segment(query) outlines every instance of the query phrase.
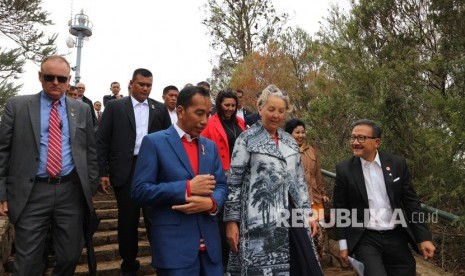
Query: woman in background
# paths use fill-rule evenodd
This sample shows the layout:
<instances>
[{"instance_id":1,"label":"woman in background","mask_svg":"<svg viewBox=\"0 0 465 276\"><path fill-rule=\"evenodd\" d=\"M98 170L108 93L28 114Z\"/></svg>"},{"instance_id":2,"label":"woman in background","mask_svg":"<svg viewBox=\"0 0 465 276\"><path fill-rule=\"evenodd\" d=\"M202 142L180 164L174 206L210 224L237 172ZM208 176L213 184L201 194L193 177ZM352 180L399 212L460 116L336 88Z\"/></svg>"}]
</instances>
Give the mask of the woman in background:
<instances>
[{"instance_id":1,"label":"woman in background","mask_svg":"<svg viewBox=\"0 0 465 276\"><path fill-rule=\"evenodd\" d=\"M210 117L206 127L202 132L201 135L213 141L217 146L223 168L227 177L230 166L230 160L236 138L245 130L245 125L243 120L236 116L238 104L238 99L236 93L231 90L224 90L219 92L215 101L216 107L216 113ZM222 242L223 267L226 268L228 258L230 250L226 238L226 226L223 220L223 214L221 210L217 216L220 230L220 234Z\"/></svg>"},{"instance_id":2,"label":"woman in background","mask_svg":"<svg viewBox=\"0 0 465 276\"><path fill-rule=\"evenodd\" d=\"M305 138L306 131L304 122L298 119L290 119L285 125L284 129L287 133L291 134L298 144L305 173L305 179L308 187L310 199L312 203L311 206L314 213L315 211L318 221L325 219L324 218L324 203L328 203L329 199L326 195L321 171L319 157L315 148L305 143L306 137ZM321 260L324 248L324 239L325 235L323 227L320 227L315 239L317 248Z\"/></svg>"},{"instance_id":3,"label":"woman in background","mask_svg":"<svg viewBox=\"0 0 465 276\"><path fill-rule=\"evenodd\" d=\"M229 169L231 156L236 138L245 130L245 125L243 120L236 116L238 99L236 93L231 90L223 90L218 93L215 103L217 109L215 114L211 116L205 128L202 132L201 135L215 142L217 146L224 170L227 172Z\"/></svg>"}]
</instances>

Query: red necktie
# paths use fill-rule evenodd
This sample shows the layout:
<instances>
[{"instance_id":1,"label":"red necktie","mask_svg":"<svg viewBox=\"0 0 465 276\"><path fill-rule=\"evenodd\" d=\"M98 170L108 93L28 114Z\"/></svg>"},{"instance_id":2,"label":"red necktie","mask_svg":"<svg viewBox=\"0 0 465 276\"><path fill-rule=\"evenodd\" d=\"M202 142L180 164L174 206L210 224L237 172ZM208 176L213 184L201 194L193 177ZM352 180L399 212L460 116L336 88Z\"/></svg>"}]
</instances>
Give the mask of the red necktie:
<instances>
[{"instance_id":1,"label":"red necktie","mask_svg":"<svg viewBox=\"0 0 465 276\"><path fill-rule=\"evenodd\" d=\"M56 177L62 168L62 159L61 154L62 146L60 120L57 107L59 103L59 100L54 100L52 108L50 113L49 130L48 153L46 168L47 173L52 177Z\"/></svg>"},{"instance_id":2,"label":"red necktie","mask_svg":"<svg viewBox=\"0 0 465 276\"><path fill-rule=\"evenodd\" d=\"M97 118L98 124L100 121L101 115L99 110L98 112L97 110Z\"/></svg>"}]
</instances>

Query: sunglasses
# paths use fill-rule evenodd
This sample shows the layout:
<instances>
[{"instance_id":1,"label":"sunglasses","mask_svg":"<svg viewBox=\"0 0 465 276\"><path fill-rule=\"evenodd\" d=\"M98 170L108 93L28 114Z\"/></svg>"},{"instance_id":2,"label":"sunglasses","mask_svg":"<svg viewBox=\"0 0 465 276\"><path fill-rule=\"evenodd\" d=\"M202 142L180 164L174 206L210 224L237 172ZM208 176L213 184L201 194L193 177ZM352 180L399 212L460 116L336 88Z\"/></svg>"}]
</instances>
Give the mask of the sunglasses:
<instances>
[{"instance_id":1,"label":"sunglasses","mask_svg":"<svg viewBox=\"0 0 465 276\"><path fill-rule=\"evenodd\" d=\"M49 82L54 82L56 78L58 82L61 83L66 83L68 81L68 77L64 76L58 76L46 74L42 75L44 81Z\"/></svg>"}]
</instances>

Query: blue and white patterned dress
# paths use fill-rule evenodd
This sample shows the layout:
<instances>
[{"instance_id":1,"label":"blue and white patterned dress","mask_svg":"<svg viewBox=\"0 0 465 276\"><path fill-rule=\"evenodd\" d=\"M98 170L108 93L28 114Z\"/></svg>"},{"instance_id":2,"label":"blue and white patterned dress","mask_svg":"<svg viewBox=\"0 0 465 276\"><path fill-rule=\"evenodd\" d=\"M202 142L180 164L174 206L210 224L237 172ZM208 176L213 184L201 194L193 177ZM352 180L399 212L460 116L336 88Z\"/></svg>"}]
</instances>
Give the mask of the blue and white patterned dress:
<instances>
[{"instance_id":1,"label":"blue and white patterned dress","mask_svg":"<svg viewBox=\"0 0 465 276\"><path fill-rule=\"evenodd\" d=\"M289 229L281 220L283 212L290 209L289 198L294 203L290 205L311 212L310 203L299 150L294 138L282 130L278 128L278 146L260 122L258 122L238 137L234 147L228 179L229 196L225 204L224 221L235 221L239 223L239 254L230 253L227 271L227 275L289 275L290 266L289 235ZM315 247L312 240L308 223L301 223L306 230L311 243L311 251L316 255Z\"/></svg>"}]
</instances>

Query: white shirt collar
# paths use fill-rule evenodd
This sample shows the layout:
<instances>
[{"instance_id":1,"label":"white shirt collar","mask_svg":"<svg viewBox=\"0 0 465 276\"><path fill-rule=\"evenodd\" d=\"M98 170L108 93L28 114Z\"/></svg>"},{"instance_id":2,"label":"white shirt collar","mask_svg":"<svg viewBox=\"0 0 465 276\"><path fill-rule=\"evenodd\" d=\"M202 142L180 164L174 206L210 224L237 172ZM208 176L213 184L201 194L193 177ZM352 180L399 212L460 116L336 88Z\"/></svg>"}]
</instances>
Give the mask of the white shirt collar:
<instances>
[{"instance_id":1,"label":"white shirt collar","mask_svg":"<svg viewBox=\"0 0 465 276\"><path fill-rule=\"evenodd\" d=\"M192 137L183 130L176 124L173 125L179 136L181 138L185 136L187 141L189 142L193 142L191 141L198 138L195 137Z\"/></svg>"},{"instance_id":2,"label":"white shirt collar","mask_svg":"<svg viewBox=\"0 0 465 276\"><path fill-rule=\"evenodd\" d=\"M131 95L131 100L133 107L134 107L139 104L147 105L148 107L148 101L146 98L142 103L138 101L132 96Z\"/></svg>"},{"instance_id":3,"label":"white shirt collar","mask_svg":"<svg viewBox=\"0 0 465 276\"><path fill-rule=\"evenodd\" d=\"M371 164L374 162L378 164L381 168L381 164L379 156L378 151L376 151L376 155L374 160L371 162L368 161L362 158L360 158L361 160L362 165Z\"/></svg>"}]
</instances>

